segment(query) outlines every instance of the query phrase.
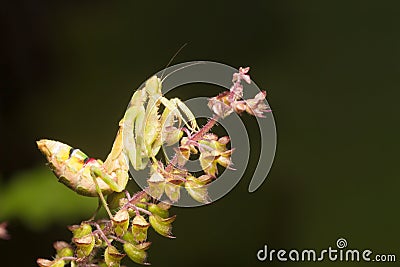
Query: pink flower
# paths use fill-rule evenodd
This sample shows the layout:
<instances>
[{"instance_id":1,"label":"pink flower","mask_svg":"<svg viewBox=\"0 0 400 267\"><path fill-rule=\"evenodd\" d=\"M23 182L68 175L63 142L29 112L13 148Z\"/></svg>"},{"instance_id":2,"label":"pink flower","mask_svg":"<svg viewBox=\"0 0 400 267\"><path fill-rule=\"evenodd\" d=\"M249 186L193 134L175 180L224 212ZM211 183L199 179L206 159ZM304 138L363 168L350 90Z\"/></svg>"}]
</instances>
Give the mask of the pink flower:
<instances>
[{"instance_id":1,"label":"pink flower","mask_svg":"<svg viewBox=\"0 0 400 267\"><path fill-rule=\"evenodd\" d=\"M269 107L265 103L266 92L264 91L263 91L259 93L252 99L250 99L246 100L246 112L254 116L259 117L265 117L264 112L269 112L271 111Z\"/></svg>"},{"instance_id":2,"label":"pink flower","mask_svg":"<svg viewBox=\"0 0 400 267\"><path fill-rule=\"evenodd\" d=\"M271 111L269 107L265 101L266 93L267 92L263 91L257 94L254 98L246 100L243 99L243 87L241 81L243 80L250 84L251 80L248 74L250 68L248 67L244 68L240 67L238 73L234 73L232 78L233 84L228 92L226 91L213 98L209 99L208 106L218 117L223 118L229 115L234 111L239 114L241 114L245 111L249 114L258 117L265 117L264 113Z\"/></svg>"},{"instance_id":3,"label":"pink flower","mask_svg":"<svg viewBox=\"0 0 400 267\"><path fill-rule=\"evenodd\" d=\"M222 118L223 118L227 116L233 112L233 110L230 104L232 103L229 100L229 91L225 91L217 96L210 99L209 100L208 105L211 110L217 115Z\"/></svg>"},{"instance_id":4,"label":"pink flower","mask_svg":"<svg viewBox=\"0 0 400 267\"><path fill-rule=\"evenodd\" d=\"M0 239L9 239L10 237L7 231L7 222L3 222L1 223L0 224Z\"/></svg>"},{"instance_id":5,"label":"pink flower","mask_svg":"<svg viewBox=\"0 0 400 267\"><path fill-rule=\"evenodd\" d=\"M246 73L248 73L250 69L250 67L242 68L241 66L239 69L239 73L237 73L233 74L233 80L231 80L235 83L238 82L240 83L242 79L246 81L249 85L251 82L250 76Z\"/></svg>"},{"instance_id":6,"label":"pink flower","mask_svg":"<svg viewBox=\"0 0 400 267\"><path fill-rule=\"evenodd\" d=\"M243 86L239 83L234 83L234 84L230 89L230 93L228 99L231 102L235 101L242 98L243 96Z\"/></svg>"}]
</instances>

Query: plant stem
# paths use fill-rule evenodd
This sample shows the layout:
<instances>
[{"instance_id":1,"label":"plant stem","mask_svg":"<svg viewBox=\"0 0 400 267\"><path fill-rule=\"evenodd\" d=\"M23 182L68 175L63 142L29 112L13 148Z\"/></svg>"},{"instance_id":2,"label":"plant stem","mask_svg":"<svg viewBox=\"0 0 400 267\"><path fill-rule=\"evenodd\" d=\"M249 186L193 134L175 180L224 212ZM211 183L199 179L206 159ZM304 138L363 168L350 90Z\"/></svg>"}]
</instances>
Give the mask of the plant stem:
<instances>
[{"instance_id":1,"label":"plant stem","mask_svg":"<svg viewBox=\"0 0 400 267\"><path fill-rule=\"evenodd\" d=\"M201 139L204 135L210 131L212 127L216 124L219 118L219 116L215 114L214 115L199 131L192 136L188 136L189 141L191 141L195 142ZM165 169L168 172L172 171L173 166L174 166L177 164L178 156L176 152L174 156L172 159L168 164Z\"/></svg>"}]
</instances>

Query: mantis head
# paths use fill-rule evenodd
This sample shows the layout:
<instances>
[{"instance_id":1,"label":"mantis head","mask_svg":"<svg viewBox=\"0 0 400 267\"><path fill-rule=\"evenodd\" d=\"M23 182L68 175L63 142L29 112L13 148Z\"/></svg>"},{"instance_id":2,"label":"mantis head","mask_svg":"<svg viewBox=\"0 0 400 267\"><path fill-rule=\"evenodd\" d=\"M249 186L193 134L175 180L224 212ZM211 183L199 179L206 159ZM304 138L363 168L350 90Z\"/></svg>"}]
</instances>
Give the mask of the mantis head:
<instances>
[{"instance_id":1,"label":"mantis head","mask_svg":"<svg viewBox=\"0 0 400 267\"><path fill-rule=\"evenodd\" d=\"M60 163L65 161L66 160L70 157L70 154L73 149L70 146L60 142L52 140L44 139L42 139L36 142L39 149L49 162L53 164L57 162L53 162L56 161Z\"/></svg>"}]
</instances>

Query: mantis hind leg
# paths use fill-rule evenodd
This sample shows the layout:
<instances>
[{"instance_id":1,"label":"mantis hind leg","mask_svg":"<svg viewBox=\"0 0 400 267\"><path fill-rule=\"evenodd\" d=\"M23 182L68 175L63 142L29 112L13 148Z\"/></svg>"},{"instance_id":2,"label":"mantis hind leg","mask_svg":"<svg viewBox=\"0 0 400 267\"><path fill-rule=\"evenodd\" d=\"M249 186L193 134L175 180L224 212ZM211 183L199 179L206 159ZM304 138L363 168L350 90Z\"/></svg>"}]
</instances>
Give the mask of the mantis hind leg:
<instances>
[{"instance_id":1,"label":"mantis hind leg","mask_svg":"<svg viewBox=\"0 0 400 267\"><path fill-rule=\"evenodd\" d=\"M98 199L98 205L94 213L90 219L87 221L93 221L97 215L99 211L103 205L103 203L100 197Z\"/></svg>"},{"instance_id":2,"label":"mantis hind leg","mask_svg":"<svg viewBox=\"0 0 400 267\"><path fill-rule=\"evenodd\" d=\"M96 191L98 195L100 200L98 209L94 215L95 216L101 206L100 203L103 205L106 211L110 218L111 219L113 218L112 214L108 207L108 205L100 188L97 181L97 178L99 178L109 185L112 190L117 192L121 192L124 188L119 185L113 180L111 176L104 172L101 168L93 166L91 169L91 176L93 179L96 189Z\"/></svg>"}]
</instances>

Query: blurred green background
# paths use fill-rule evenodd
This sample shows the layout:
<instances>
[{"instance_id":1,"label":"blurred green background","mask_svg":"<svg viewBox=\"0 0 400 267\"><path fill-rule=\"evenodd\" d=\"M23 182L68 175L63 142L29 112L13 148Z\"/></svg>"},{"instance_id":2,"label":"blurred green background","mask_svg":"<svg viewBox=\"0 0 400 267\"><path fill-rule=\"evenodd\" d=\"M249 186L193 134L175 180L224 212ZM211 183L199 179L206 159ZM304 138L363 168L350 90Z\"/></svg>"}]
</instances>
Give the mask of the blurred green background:
<instances>
[{"instance_id":1,"label":"blurred green background","mask_svg":"<svg viewBox=\"0 0 400 267\"><path fill-rule=\"evenodd\" d=\"M235 67L251 65L251 76L261 88L266 89L274 114L278 135L278 143L275 161L267 180L259 190L250 195L247 190L252 172L250 167L238 186L224 198L209 206L189 209L173 208L172 212L178 215L174 227L175 241L151 235L152 245L149 259L153 266L309 266L310 263L258 262L255 254L265 244L274 249L324 249L335 244L339 237L347 238L349 248L370 249L377 253L396 254L400 261L400 234L398 209L400 184L398 166L399 137L400 33L399 1L169 1L50 1L2 0L1 18L0 117L0 221L7 220L12 240L0 240L0 251L2 266L34 266L37 257L50 258L54 253L51 243L56 240L70 240L70 232L64 227L90 217L97 204L95 200L79 196L60 184L45 166L45 160L35 146L35 141L45 137L63 141L80 148L91 156L104 159L109 151L117 130L117 125L133 92L146 78L163 68L177 50L187 41L188 45L172 63L196 60L218 61ZM326 261L317 265L342 266L359 266L364 263ZM257 149L257 138L254 136L253 148Z\"/></svg>"}]
</instances>

